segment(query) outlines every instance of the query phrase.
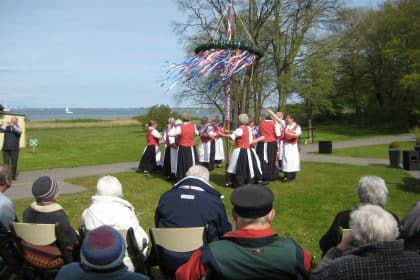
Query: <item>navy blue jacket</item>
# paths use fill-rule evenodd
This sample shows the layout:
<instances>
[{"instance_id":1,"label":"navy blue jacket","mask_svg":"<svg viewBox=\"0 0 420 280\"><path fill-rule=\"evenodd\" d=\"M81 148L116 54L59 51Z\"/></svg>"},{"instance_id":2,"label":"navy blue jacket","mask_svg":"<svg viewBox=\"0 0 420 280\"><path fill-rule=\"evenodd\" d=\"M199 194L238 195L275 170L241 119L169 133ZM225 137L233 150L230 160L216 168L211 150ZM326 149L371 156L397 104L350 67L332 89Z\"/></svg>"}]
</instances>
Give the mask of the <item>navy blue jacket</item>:
<instances>
[{"instance_id":1,"label":"navy blue jacket","mask_svg":"<svg viewBox=\"0 0 420 280\"><path fill-rule=\"evenodd\" d=\"M189 176L179 181L168 191L162 195L155 213L155 226L159 228L192 227L198 227L208 225L208 242L219 239L227 232L231 231L231 224L229 223L224 205L221 199L221 194L204 181L195 177ZM159 249L161 262L165 263L165 269L164 273L174 277L176 269L188 260L193 252L174 252L164 249ZM154 258L152 255L148 260L152 263Z\"/></svg>"},{"instance_id":2,"label":"navy blue jacket","mask_svg":"<svg viewBox=\"0 0 420 280\"><path fill-rule=\"evenodd\" d=\"M198 178L189 176L181 180L174 185L172 189L164 193L161 197L155 213L155 226L159 228L188 227L196 227L208 225L209 233L209 242L218 239L227 232L231 231L231 225L228 220L227 214L219 192L204 181ZM200 188L201 190L193 189Z\"/></svg>"}]
</instances>

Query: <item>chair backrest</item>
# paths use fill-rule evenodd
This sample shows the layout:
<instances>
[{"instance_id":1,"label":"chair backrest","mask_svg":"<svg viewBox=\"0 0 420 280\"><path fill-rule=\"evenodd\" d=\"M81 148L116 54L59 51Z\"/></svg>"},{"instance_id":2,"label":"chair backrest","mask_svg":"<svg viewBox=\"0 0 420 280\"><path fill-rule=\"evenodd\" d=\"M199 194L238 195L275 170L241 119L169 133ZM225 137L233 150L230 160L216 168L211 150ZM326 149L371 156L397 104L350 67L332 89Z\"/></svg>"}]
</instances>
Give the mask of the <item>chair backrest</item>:
<instances>
[{"instance_id":1,"label":"chair backrest","mask_svg":"<svg viewBox=\"0 0 420 280\"><path fill-rule=\"evenodd\" d=\"M150 228L150 235L152 239L152 244L160 246L171 251L178 252L186 252L193 251L201 247L206 241L206 236L205 227L192 227L188 228Z\"/></svg>"},{"instance_id":2,"label":"chair backrest","mask_svg":"<svg viewBox=\"0 0 420 280\"><path fill-rule=\"evenodd\" d=\"M170 278L174 276L176 269L187 261L194 251L201 247L203 244L207 243L207 227L192 227L188 228L153 228L149 229L152 246L152 253L154 254L156 261L159 266L161 273Z\"/></svg>"},{"instance_id":3,"label":"chair backrest","mask_svg":"<svg viewBox=\"0 0 420 280\"><path fill-rule=\"evenodd\" d=\"M29 266L41 271L56 270L60 268L63 264L71 262L72 258L70 253L66 248L64 241L63 234L59 224L47 224L25 223L21 223L13 222L11 225L11 230L16 239L16 243L23 258Z\"/></svg>"},{"instance_id":4,"label":"chair backrest","mask_svg":"<svg viewBox=\"0 0 420 280\"><path fill-rule=\"evenodd\" d=\"M21 269L22 259L21 259L17 248L15 243L11 232L0 222L0 279L12 279L12 275L16 275Z\"/></svg>"}]
</instances>

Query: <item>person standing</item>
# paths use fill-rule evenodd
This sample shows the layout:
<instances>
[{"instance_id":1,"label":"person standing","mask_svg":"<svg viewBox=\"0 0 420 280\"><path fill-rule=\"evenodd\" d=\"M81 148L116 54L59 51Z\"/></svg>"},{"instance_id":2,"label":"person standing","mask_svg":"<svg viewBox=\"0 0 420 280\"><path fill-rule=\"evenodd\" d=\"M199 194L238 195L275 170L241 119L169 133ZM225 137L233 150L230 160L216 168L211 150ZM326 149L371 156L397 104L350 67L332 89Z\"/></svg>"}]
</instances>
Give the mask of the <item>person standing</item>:
<instances>
[{"instance_id":1,"label":"person standing","mask_svg":"<svg viewBox=\"0 0 420 280\"><path fill-rule=\"evenodd\" d=\"M163 171L163 175L169 179L171 178L171 145L175 142L173 137L168 136L168 132L174 127L175 119L176 118L170 117L168 120L167 127L164 129L163 134L162 143L166 144L165 145L165 146L162 169Z\"/></svg>"},{"instance_id":2,"label":"person standing","mask_svg":"<svg viewBox=\"0 0 420 280\"><path fill-rule=\"evenodd\" d=\"M139 164L139 170L145 173L149 173L156 169L161 160L161 154L159 146L159 141L162 137L160 133L156 130L157 124L156 120L151 120L148 122L147 135L146 133L147 142L147 146L145 149L142 157Z\"/></svg>"},{"instance_id":3,"label":"person standing","mask_svg":"<svg viewBox=\"0 0 420 280\"><path fill-rule=\"evenodd\" d=\"M280 135L280 126L269 117L271 116L266 116L265 120L261 121L259 124L259 132L261 137L263 137L263 140L257 143L256 151L258 156L259 156L263 173L262 180L266 181L278 179L278 173L276 165L276 161L277 153L278 148L277 139Z\"/></svg>"},{"instance_id":4,"label":"person standing","mask_svg":"<svg viewBox=\"0 0 420 280\"><path fill-rule=\"evenodd\" d=\"M296 174L300 169L300 158L298 142L301 134L301 128L295 121L294 115L289 113L286 117L286 126L284 130L283 145L283 153L282 168L284 173L284 177L282 182L289 182L296 179Z\"/></svg>"},{"instance_id":5,"label":"person standing","mask_svg":"<svg viewBox=\"0 0 420 280\"><path fill-rule=\"evenodd\" d=\"M213 170L215 163L215 143L214 138L216 134L215 133L213 125L211 122L208 122L208 117L204 115L201 119L201 127L199 131L200 140L199 155L199 160L200 164L204 166L209 170Z\"/></svg>"},{"instance_id":6,"label":"person standing","mask_svg":"<svg viewBox=\"0 0 420 280\"><path fill-rule=\"evenodd\" d=\"M13 181L17 179L17 169L19 150L19 143L20 137L22 133L22 130L18 124L18 117L12 117L9 124L5 127L4 125L0 126L0 132L4 133L4 139L2 151L3 155L3 163L7 164L11 167L12 177Z\"/></svg>"},{"instance_id":7,"label":"person standing","mask_svg":"<svg viewBox=\"0 0 420 280\"><path fill-rule=\"evenodd\" d=\"M178 144L177 163L176 176L178 180L184 178L187 171L190 167L198 163L197 154L196 154L194 137L199 134L197 129L194 124L190 123L191 119L191 115L187 113L183 113L183 122L180 126L176 126L175 130L169 132L168 135L178 137Z\"/></svg>"},{"instance_id":8,"label":"person standing","mask_svg":"<svg viewBox=\"0 0 420 280\"><path fill-rule=\"evenodd\" d=\"M212 124L214 128L215 136L213 140L215 143L215 163L216 167L221 167L222 161L226 160L225 159L224 148L224 144L223 139L219 132L223 133L224 129L220 123L219 118L218 116L214 116L213 121L212 119Z\"/></svg>"},{"instance_id":9,"label":"person standing","mask_svg":"<svg viewBox=\"0 0 420 280\"><path fill-rule=\"evenodd\" d=\"M229 137L233 140L235 140L235 148L231 154L227 174L230 180L225 184L228 186L238 187L245 184L251 183L255 183L261 180L262 173L259 159L255 151L251 146L254 142L251 129L248 125L249 123L249 118L247 114L240 114L238 118L241 126L230 134L220 133L222 136Z\"/></svg>"}]
</instances>

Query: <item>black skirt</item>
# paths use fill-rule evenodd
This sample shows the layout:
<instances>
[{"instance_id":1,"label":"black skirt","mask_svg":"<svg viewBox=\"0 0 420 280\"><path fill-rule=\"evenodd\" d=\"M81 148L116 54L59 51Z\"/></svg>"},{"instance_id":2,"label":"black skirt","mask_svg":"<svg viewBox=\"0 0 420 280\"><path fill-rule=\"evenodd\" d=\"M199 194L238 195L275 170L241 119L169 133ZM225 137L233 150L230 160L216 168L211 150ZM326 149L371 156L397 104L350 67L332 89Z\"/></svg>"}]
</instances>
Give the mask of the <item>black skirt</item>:
<instances>
[{"instance_id":1,"label":"black skirt","mask_svg":"<svg viewBox=\"0 0 420 280\"><path fill-rule=\"evenodd\" d=\"M163 168L163 175L167 177L169 177L171 174L171 147L168 145L165 149L164 155Z\"/></svg>"},{"instance_id":2,"label":"black skirt","mask_svg":"<svg viewBox=\"0 0 420 280\"><path fill-rule=\"evenodd\" d=\"M177 165L177 171L176 175L177 179L181 179L185 177L185 175L189 168L197 163L197 154L194 146L190 147L183 146L179 146L178 148Z\"/></svg>"},{"instance_id":3,"label":"black skirt","mask_svg":"<svg viewBox=\"0 0 420 280\"><path fill-rule=\"evenodd\" d=\"M139 163L139 165L138 169L141 171L152 172L156 167L156 146L154 145L149 145L144 152L142 157Z\"/></svg>"},{"instance_id":4,"label":"black skirt","mask_svg":"<svg viewBox=\"0 0 420 280\"><path fill-rule=\"evenodd\" d=\"M262 174L262 179L265 180L275 180L279 178L278 169L277 171L276 162L277 153L278 147L277 148L277 143L276 141L274 142L267 142L269 143L260 142L258 143L256 148L256 152L260 160L261 167L263 175ZM267 161L268 162L264 161L264 144L268 145L267 146Z\"/></svg>"},{"instance_id":5,"label":"black skirt","mask_svg":"<svg viewBox=\"0 0 420 280\"><path fill-rule=\"evenodd\" d=\"M250 184L255 183L261 180L262 176L258 167L258 158L256 158L254 153L251 150L250 152L252 164L253 166L254 176L252 179L250 170L251 170L248 159L248 152L247 154L248 149L241 149L239 153L238 160L236 167L236 174L229 174L231 182L235 188L246 184Z\"/></svg>"}]
</instances>

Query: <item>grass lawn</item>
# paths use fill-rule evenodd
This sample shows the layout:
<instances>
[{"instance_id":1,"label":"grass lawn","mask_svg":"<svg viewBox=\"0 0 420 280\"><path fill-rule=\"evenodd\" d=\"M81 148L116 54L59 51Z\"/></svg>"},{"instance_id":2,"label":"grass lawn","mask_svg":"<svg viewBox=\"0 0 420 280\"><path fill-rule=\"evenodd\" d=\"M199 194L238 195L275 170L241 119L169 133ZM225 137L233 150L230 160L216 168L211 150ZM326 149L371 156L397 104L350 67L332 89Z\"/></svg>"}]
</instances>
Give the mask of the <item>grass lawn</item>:
<instances>
[{"instance_id":1,"label":"grass lawn","mask_svg":"<svg viewBox=\"0 0 420 280\"><path fill-rule=\"evenodd\" d=\"M27 142L31 138L38 138L38 146L34 155L28 143L27 148L21 149L19 156L19 171L27 170L46 169L60 167L69 167L131 161L135 161L139 159L144 147L145 139L143 128L138 125L133 125L129 126L118 126L82 128L78 127L70 128L39 128L27 129Z\"/></svg>"},{"instance_id":2,"label":"grass lawn","mask_svg":"<svg viewBox=\"0 0 420 280\"><path fill-rule=\"evenodd\" d=\"M120 162L135 161L139 160L145 144L144 128L140 125L120 125L104 127L105 123L101 123L101 126L95 127L66 127L48 128L42 127L35 128L28 128L26 132L28 144L30 138L37 138L39 143L35 155L27 143L27 148L21 149L18 167L20 171L28 170L47 169L59 167L70 167ZM403 133L408 131L391 130L387 129L383 130L373 130L369 128L358 127L353 124L348 124L340 122L325 124L314 124L316 141L325 140L337 141L395 133ZM83 125L90 122L86 120L79 124L67 121L45 123L44 121L41 125ZM33 127L37 127L38 124L32 124Z\"/></svg>"},{"instance_id":3,"label":"grass lawn","mask_svg":"<svg viewBox=\"0 0 420 280\"><path fill-rule=\"evenodd\" d=\"M277 214L273 227L279 234L292 236L296 241L313 253L318 264L321 254L318 244L319 239L328 228L333 218L338 211L354 207L358 201L356 191L358 179L363 175L372 174L384 177L390 192L390 200L386 208L403 218L413 203L420 199L420 183L409 176L407 172L401 169L393 169L382 166L357 166L314 163L303 163L297 180L287 184L283 184L278 181L270 183L269 187L274 191L276 197L274 206ZM124 197L134 205L141 224L146 231L153 225L154 211L160 196L163 192L170 188L171 184L158 175L153 176L131 172L114 175L120 179L124 187ZM71 178L71 182L88 188L88 192L61 196L58 201L66 210L74 227L77 229L82 211L90 205L90 197L95 191L96 182L99 177L93 176L78 178ZM224 169L219 168L211 173L212 184L225 196L224 200L229 216L231 209L230 196L232 189L223 187L224 183ZM23 211L29 204L31 200L14 201L18 216L21 220ZM136 133L133 127L132 135Z\"/></svg>"},{"instance_id":4,"label":"grass lawn","mask_svg":"<svg viewBox=\"0 0 420 280\"><path fill-rule=\"evenodd\" d=\"M360 157L373 158L388 158L388 144L383 144L381 145L375 145L358 147L338 149L333 149L333 155L342 156ZM407 150L414 150L415 143L413 140L409 142L401 142L400 151Z\"/></svg>"}]
</instances>

